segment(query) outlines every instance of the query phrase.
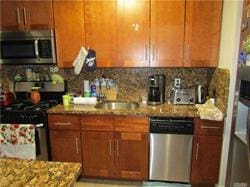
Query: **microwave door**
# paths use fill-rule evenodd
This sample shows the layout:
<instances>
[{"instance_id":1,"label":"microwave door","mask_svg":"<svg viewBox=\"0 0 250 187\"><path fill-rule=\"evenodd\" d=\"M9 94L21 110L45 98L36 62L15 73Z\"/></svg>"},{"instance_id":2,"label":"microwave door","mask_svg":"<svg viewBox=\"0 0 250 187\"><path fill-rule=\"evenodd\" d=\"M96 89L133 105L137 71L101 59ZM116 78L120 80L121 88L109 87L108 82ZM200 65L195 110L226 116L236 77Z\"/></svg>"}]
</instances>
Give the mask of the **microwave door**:
<instances>
[{"instance_id":1,"label":"microwave door","mask_svg":"<svg viewBox=\"0 0 250 187\"><path fill-rule=\"evenodd\" d=\"M35 49L34 40L14 40L10 41L1 41L1 59L6 60L11 59L9 60L20 59L31 59L36 58L35 53ZM14 64L14 61L13 62Z\"/></svg>"}]
</instances>

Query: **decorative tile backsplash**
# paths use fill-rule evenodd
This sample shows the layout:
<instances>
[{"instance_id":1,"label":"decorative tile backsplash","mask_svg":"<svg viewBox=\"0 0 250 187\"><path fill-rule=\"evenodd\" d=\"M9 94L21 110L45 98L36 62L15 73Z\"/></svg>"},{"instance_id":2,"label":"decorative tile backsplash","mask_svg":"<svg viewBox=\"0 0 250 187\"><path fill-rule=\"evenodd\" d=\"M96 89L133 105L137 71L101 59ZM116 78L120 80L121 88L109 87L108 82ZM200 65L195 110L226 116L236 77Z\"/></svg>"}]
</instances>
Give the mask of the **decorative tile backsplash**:
<instances>
[{"instance_id":1,"label":"decorative tile backsplash","mask_svg":"<svg viewBox=\"0 0 250 187\"><path fill-rule=\"evenodd\" d=\"M87 79L91 81L103 75L108 78L114 79L117 84L117 88L118 92L117 99L125 99L139 101L142 95L146 95L148 87L148 76L155 74L164 74L166 77L166 99L169 100L175 77L176 78L181 78L181 88L189 88L194 86L198 84L201 84L208 87L208 92L210 97L215 89L216 104L226 115L227 101L228 97L229 79L230 78L229 71L225 69L216 68L98 68L92 72L87 72L83 70L79 75L75 75L72 68L66 68L64 69L60 69L58 73L65 79L68 81L68 88L69 92L73 92L82 91L83 85L83 80L87 80ZM13 82L15 74L19 74L23 77L25 77L25 70L28 66L5 66L7 67L2 67L0 80L3 88L10 90L14 89L13 88ZM47 74L51 74L49 70L50 70L50 66L29 66L37 70L41 73L41 77L43 77Z\"/></svg>"},{"instance_id":2,"label":"decorative tile backsplash","mask_svg":"<svg viewBox=\"0 0 250 187\"><path fill-rule=\"evenodd\" d=\"M98 68L93 72L87 72L83 70L79 75L75 75L72 68L60 69L58 73L64 78L68 81L68 88L69 92L81 91L83 86L83 80L87 79L91 81L103 75L108 78L114 79L116 81L118 90L118 99L140 100L141 95L147 94L148 84L148 76L156 74L164 74L166 77L166 98L169 99L171 91L175 78L181 78L181 87L185 88L189 88L199 84L203 85L208 86L213 70L206 68ZM1 70L1 82L3 87L8 89L12 89L10 84L14 79L14 75L19 74L25 78L25 70L27 67L23 66L19 66L15 67L9 66ZM39 72L42 74L41 77L45 76L49 71L49 66L33 66L32 69L39 69Z\"/></svg>"}]
</instances>

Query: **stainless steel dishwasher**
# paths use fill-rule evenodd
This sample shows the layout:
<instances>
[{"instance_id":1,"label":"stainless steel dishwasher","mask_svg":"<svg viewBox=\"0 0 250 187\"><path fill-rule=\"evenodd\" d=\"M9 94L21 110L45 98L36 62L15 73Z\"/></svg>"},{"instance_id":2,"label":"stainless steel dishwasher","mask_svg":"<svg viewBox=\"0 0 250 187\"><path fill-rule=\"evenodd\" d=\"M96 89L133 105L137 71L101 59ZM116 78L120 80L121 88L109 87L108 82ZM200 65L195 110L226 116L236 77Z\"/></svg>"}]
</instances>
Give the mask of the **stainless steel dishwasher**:
<instances>
[{"instance_id":1,"label":"stainless steel dishwasher","mask_svg":"<svg viewBox=\"0 0 250 187\"><path fill-rule=\"evenodd\" d=\"M150 117L150 152L149 179L151 180L168 181L189 183L190 181L191 159L192 155L193 129L193 118L180 118L158 117Z\"/></svg>"}]
</instances>

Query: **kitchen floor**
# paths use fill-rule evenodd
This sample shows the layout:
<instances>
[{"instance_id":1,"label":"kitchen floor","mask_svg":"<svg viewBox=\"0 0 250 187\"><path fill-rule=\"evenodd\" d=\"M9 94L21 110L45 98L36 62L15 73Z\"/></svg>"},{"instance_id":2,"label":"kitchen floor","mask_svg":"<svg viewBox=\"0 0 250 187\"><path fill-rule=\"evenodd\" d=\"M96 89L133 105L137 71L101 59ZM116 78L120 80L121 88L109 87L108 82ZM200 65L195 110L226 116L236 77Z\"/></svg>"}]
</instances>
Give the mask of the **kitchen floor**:
<instances>
[{"instance_id":1,"label":"kitchen floor","mask_svg":"<svg viewBox=\"0 0 250 187\"><path fill-rule=\"evenodd\" d=\"M191 187L191 185L185 184L170 183L160 182L140 182L122 181L105 180L87 179L80 179L79 181L75 183L75 187Z\"/></svg>"}]
</instances>

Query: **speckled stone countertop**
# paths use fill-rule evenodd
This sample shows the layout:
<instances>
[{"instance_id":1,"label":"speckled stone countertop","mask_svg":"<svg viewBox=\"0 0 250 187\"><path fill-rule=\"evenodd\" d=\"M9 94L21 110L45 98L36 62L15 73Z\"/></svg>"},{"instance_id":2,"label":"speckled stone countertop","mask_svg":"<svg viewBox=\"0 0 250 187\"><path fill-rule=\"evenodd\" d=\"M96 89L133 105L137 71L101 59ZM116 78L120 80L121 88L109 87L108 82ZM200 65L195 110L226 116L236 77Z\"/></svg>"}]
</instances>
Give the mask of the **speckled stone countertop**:
<instances>
[{"instance_id":1,"label":"speckled stone countertop","mask_svg":"<svg viewBox=\"0 0 250 187\"><path fill-rule=\"evenodd\" d=\"M193 105L176 105L164 103L164 104L156 106L151 106L144 104L140 104L140 108L133 110L112 110L96 109L94 106L96 105L80 105L72 104L69 106L65 106L61 104L58 105L48 110L48 113L67 114L99 114L120 115L137 115L152 116L156 116L177 117L199 117L199 114L196 107Z\"/></svg>"},{"instance_id":2,"label":"speckled stone countertop","mask_svg":"<svg viewBox=\"0 0 250 187\"><path fill-rule=\"evenodd\" d=\"M0 187L15 186L73 186L76 180L80 173L81 165L80 163L53 162L43 161L30 160L26 160L7 158L0 158Z\"/></svg>"}]
</instances>

